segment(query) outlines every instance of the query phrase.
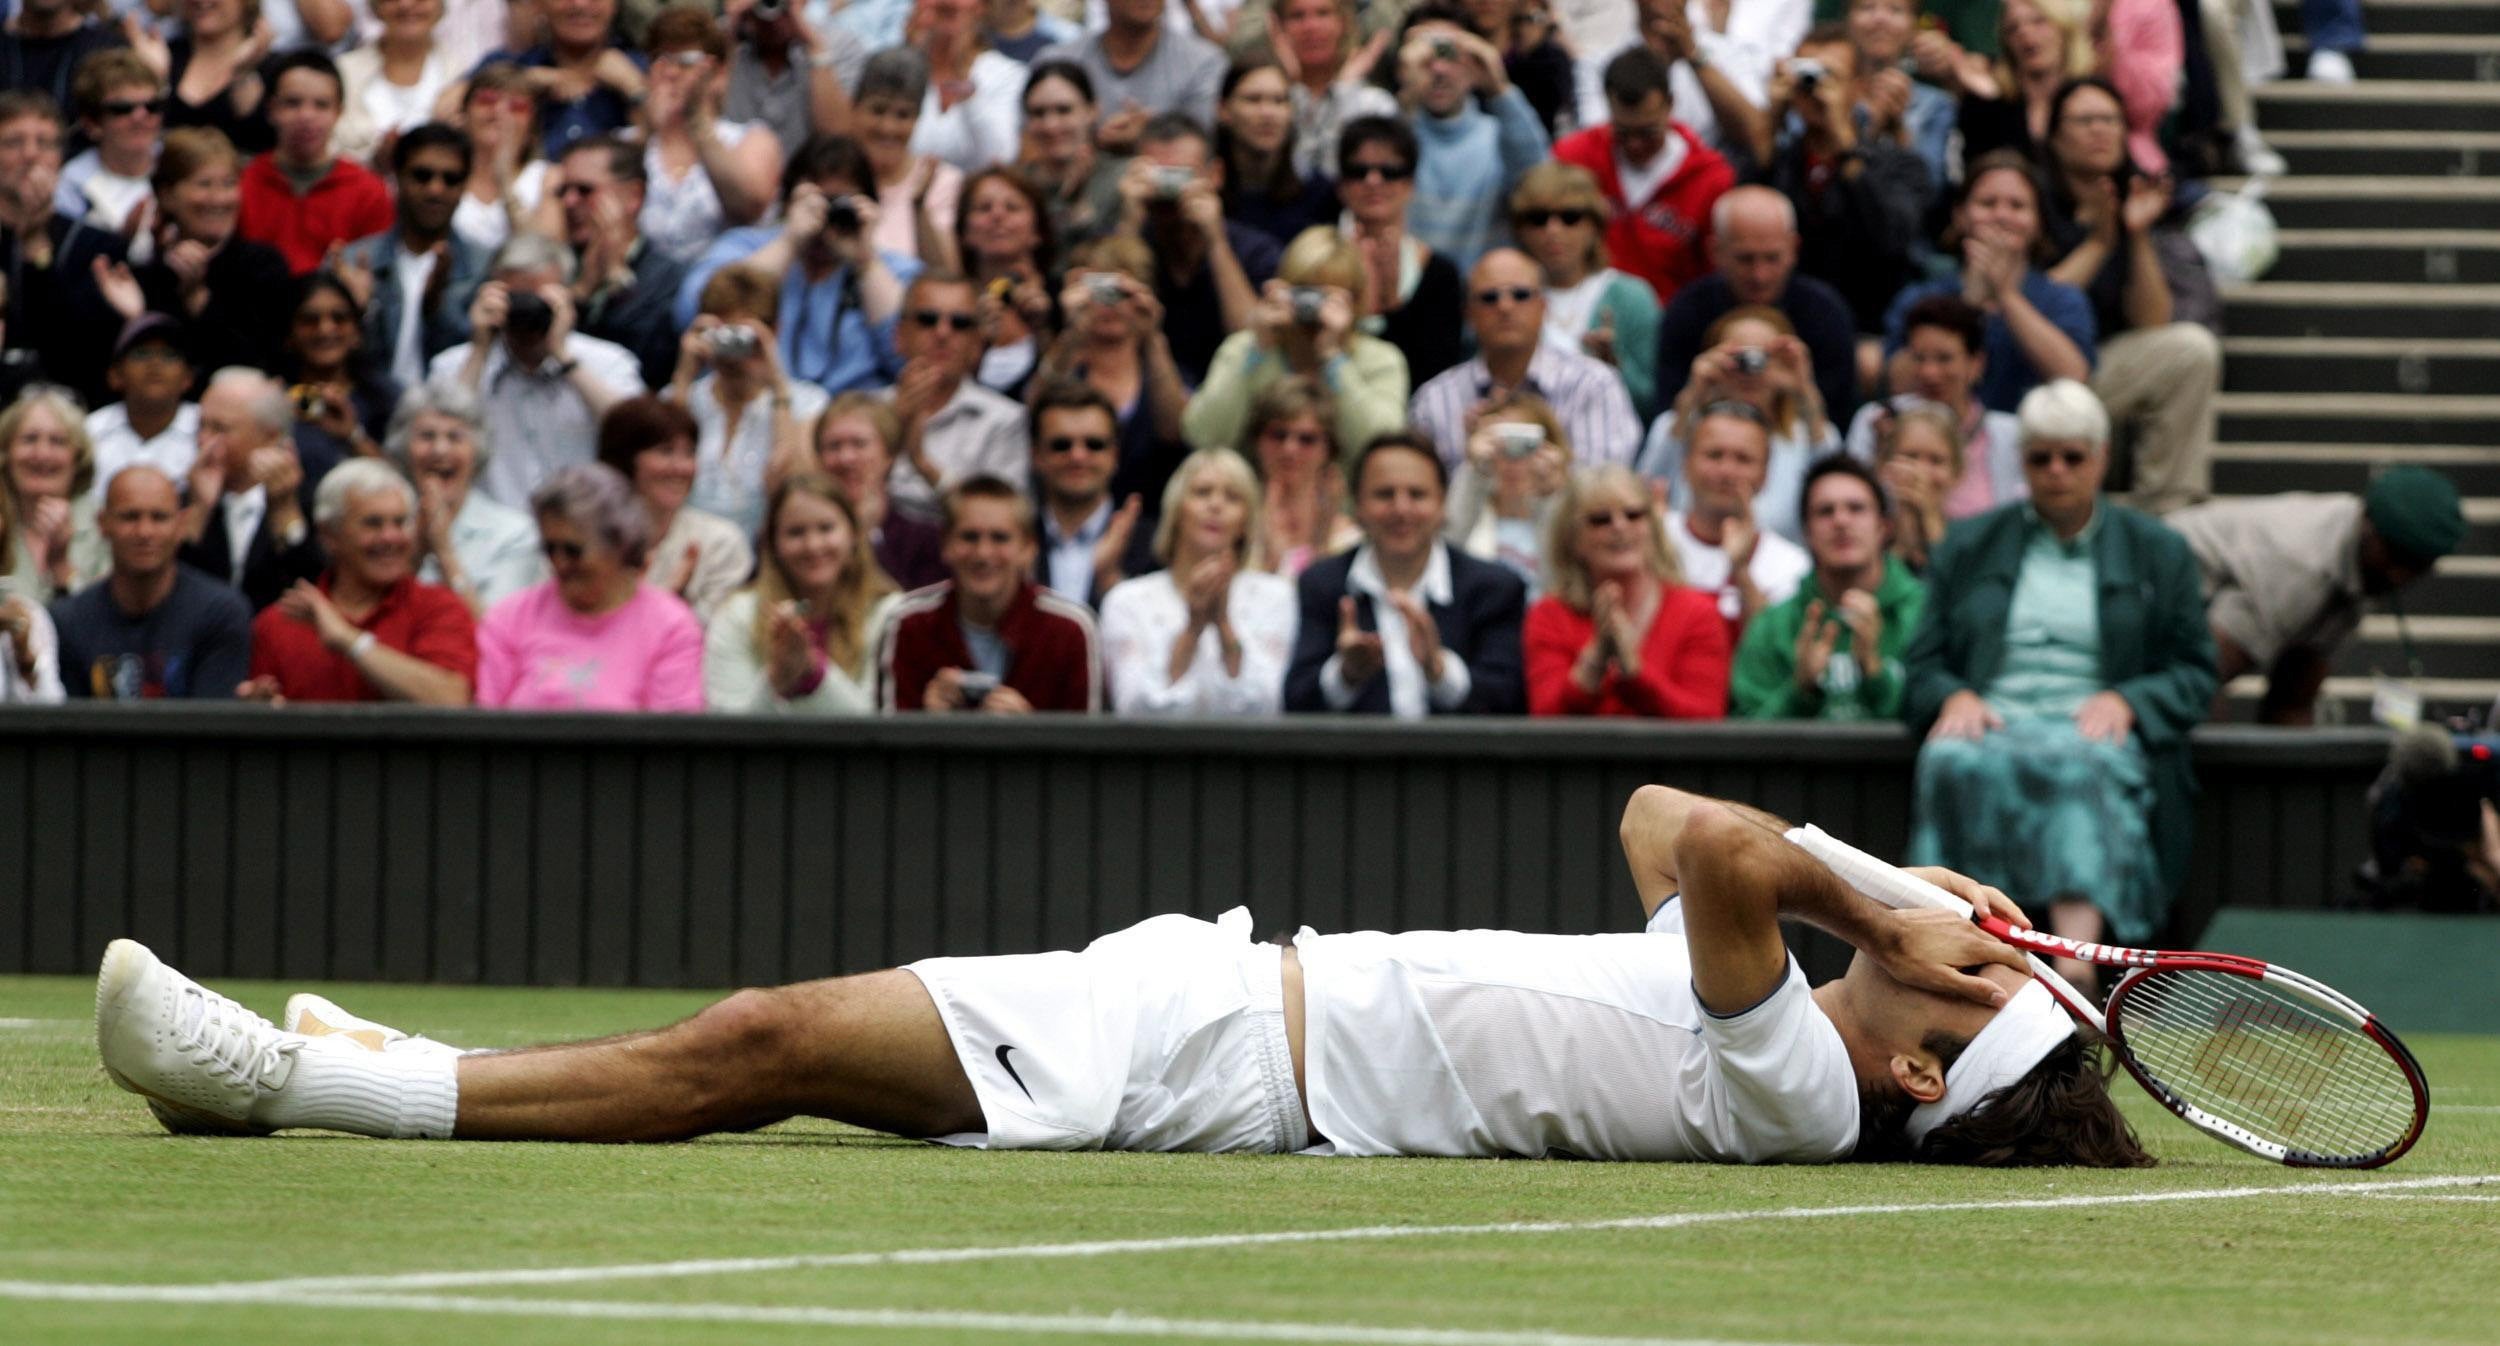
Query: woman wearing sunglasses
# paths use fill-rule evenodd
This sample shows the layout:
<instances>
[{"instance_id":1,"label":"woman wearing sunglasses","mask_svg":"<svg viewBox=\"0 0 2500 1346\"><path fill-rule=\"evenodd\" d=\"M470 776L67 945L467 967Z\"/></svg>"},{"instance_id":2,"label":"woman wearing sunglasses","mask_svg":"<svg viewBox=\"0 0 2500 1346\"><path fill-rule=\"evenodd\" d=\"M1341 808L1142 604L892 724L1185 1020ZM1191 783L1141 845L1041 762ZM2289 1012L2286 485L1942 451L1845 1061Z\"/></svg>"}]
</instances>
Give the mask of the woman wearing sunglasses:
<instances>
[{"instance_id":1,"label":"woman wearing sunglasses","mask_svg":"<svg viewBox=\"0 0 2500 1346\"><path fill-rule=\"evenodd\" d=\"M1605 239L1608 212L1601 187L1588 169L1551 161L1530 170L1513 191L1509 204L1513 236L1544 272L1547 287L1545 329L1548 341L1565 349L1577 349L1615 368L1644 424L1657 415L1656 359L1661 308L1648 282L1609 268Z\"/></svg>"},{"instance_id":2,"label":"woman wearing sunglasses","mask_svg":"<svg viewBox=\"0 0 2500 1346\"><path fill-rule=\"evenodd\" d=\"M453 231L479 250L491 253L510 237L516 222L528 220L546 196L547 161L540 157L539 104L528 75L518 66L501 60L482 68L471 79L461 101L459 122L474 144L470 177L453 219Z\"/></svg>"},{"instance_id":3,"label":"woman wearing sunglasses","mask_svg":"<svg viewBox=\"0 0 2500 1346\"><path fill-rule=\"evenodd\" d=\"M703 626L678 598L643 581L652 535L646 509L624 477L603 463L584 463L560 469L530 495L543 554L554 577L498 603L478 627L478 704L491 707L559 711L700 711L704 709L702 678Z\"/></svg>"},{"instance_id":4,"label":"woman wearing sunglasses","mask_svg":"<svg viewBox=\"0 0 2500 1346\"><path fill-rule=\"evenodd\" d=\"M1684 586L1647 483L1626 467L1606 466L1578 473L1561 494L1546 530L1549 593L1528 611L1523 630L1530 714L1623 716L1716 721L1725 717L1731 662L1730 635L1711 596Z\"/></svg>"},{"instance_id":5,"label":"woman wearing sunglasses","mask_svg":"<svg viewBox=\"0 0 2500 1346\"><path fill-rule=\"evenodd\" d=\"M1452 262L1407 232L1407 212L1415 195L1414 177L1420 149L1413 130L1400 118L1366 116L1347 124L1338 145L1339 191L1349 237L1362 264L1362 329L1389 342L1405 355L1411 385L1419 387L1465 358L1464 282Z\"/></svg>"},{"instance_id":6,"label":"woman wearing sunglasses","mask_svg":"<svg viewBox=\"0 0 2500 1346\"><path fill-rule=\"evenodd\" d=\"M2218 684L2214 646L2204 618L2200 571L2183 538L2156 520L2101 497L2108 461L2108 414L2084 384L2061 378L2028 393L2018 410L2029 499L1965 522L1933 552L1925 615L1908 649L1904 719L1925 738L1917 767L1910 863L1949 865L2005 890L2030 911L2048 911L2047 929L2073 939L2142 944L2160 933L2185 866L2194 822L2187 735L2205 716ZM2090 966L2060 960L2059 970L2080 986L2094 985Z\"/></svg>"}]
</instances>

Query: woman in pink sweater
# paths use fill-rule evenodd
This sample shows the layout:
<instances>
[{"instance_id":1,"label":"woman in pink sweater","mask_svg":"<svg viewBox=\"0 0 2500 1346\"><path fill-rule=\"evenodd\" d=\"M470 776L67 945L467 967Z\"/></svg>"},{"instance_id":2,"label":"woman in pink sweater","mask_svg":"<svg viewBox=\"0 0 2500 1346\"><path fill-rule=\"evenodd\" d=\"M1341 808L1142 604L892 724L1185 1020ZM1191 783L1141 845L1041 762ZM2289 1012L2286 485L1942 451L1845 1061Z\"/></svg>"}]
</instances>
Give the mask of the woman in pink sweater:
<instances>
[{"instance_id":1,"label":"woman in pink sweater","mask_svg":"<svg viewBox=\"0 0 2500 1346\"><path fill-rule=\"evenodd\" d=\"M552 578L498 602L477 629L479 705L530 710L701 712L703 628L681 600L641 581L650 538L647 515L622 476L601 464L583 464L558 471L533 493L531 501Z\"/></svg>"}]
</instances>

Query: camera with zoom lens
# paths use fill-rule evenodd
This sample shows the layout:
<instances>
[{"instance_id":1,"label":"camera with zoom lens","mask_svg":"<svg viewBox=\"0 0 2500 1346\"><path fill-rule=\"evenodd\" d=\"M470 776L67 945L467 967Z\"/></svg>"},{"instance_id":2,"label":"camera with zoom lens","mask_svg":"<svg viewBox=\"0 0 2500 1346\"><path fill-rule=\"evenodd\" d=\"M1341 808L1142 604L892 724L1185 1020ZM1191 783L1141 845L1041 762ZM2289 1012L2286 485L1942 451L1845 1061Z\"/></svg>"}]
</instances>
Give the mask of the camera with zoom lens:
<instances>
[{"instance_id":1,"label":"camera with zoom lens","mask_svg":"<svg viewBox=\"0 0 2500 1346\"><path fill-rule=\"evenodd\" d=\"M525 339L545 336L552 329L553 309L547 300L535 294L515 292L509 296L504 327L508 336Z\"/></svg>"},{"instance_id":2,"label":"camera with zoom lens","mask_svg":"<svg viewBox=\"0 0 2500 1346\"><path fill-rule=\"evenodd\" d=\"M1829 76L1828 69L1816 58L1799 57L1790 61L1788 67L1795 89L1799 92L1810 94L1816 91L1821 81Z\"/></svg>"},{"instance_id":3,"label":"camera with zoom lens","mask_svg":"<svg viewBox=\"0 0 2500 1346\"><path fill-rule=\"evenodd\" d=\"M1298 326L1315 327L1320 324L1326 297L1324 289L1316 286L1292 286L1289 291L1289 302L1293 320Z\"/></svg>"},{"instance_id":4,"label":"camera with zoom lens","mask_svg":"<svg viewBox=\"0 0 2500 1346\"><path fill-rule=\"evenodd\" d=\"M1737 372L1748 375L1759 375L1767 369L1768 355L1763 349L1756 347L1741 348L1734 353L1733 362Z\"/></svg>"},{"instance_id":5,"label":"camera with zoom lens","mask_svg":"<svg viewBox=\"0 0 2500 1346\"><path fill-rule=\"evenodd\" d=\"M825 224L829 230L842 233L857 233L862 224L862 217L856 203L850 197L840 197L827 200Z\"/></svg>"},{"instance_id":6,"label":"camera with zoom lens","mask_svg":"<svg viewBox=\"0 0 2500 1346\"><path fill-rule=\"evenodd\" d=\"M757 22L769 23L781 18L790 9L789 0L756 0L747 13Z\"/></svg>"},{"instance_id":7,"label":"camera with zoom lens","mask_svg":"<svg viewBox=\"0 0 2500 1346\"><path fill-rule=\"evenodd\" d=\"M722 325L708 330L705 339L716 359L740 359L752 357L760 351L760 338L752 329L741 326Z\"/></svg>"},{"instance_id":8,"label":"camera with zoom lens","mask_svg":"<svg viewBox=\"0 0 2500 1346\"><path fill-rule=\"evenodd\" d=\"M1431 39L1429 49L1431 57L1436 60L1449 61L1457 59L1459 51L1457 44L1452 39L1445 37L1436 37Z\"/></svg>"}]
</instances>

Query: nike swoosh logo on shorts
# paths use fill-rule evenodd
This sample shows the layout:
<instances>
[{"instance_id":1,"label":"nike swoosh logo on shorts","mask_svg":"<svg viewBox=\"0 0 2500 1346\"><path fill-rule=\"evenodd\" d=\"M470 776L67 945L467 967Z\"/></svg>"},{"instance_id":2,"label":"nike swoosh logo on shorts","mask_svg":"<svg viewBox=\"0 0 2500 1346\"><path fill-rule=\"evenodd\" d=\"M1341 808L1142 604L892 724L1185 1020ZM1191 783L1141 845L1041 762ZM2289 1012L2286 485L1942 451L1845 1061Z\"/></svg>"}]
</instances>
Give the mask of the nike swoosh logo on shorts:
<instances>
[{"instance_id":1,"label":"nike swoosh logo on shorts","mask_svg":"<svg viewBox=\"0 0 2500 1346\"><path fill-rule=\"evenodd\" d=\"M996 1057L999 1063L1007 1072L1011 1078L1026 1095L1029 1100L1036 1101L1030 1090L1008 1058L1009 1053L1014 1050L1013 1045L1003 1044L996 1049Z\"/></svg>"}]
</instances>

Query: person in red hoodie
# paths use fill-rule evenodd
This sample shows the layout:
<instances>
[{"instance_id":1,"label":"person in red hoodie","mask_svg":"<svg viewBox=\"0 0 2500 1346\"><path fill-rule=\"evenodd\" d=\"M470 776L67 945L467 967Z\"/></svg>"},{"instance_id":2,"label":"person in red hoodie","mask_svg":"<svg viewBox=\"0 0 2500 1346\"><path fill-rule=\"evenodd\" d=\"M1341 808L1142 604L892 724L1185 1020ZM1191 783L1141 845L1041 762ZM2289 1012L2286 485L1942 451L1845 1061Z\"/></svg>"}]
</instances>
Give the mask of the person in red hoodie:
<instances>
[{"instance_id":1,"label":"person in red hoodie","mask_svg":"<svg viewBox=\"0 0 2500 1346\"><path fill-rule=\"evenodd\" d=\"M1102 707L1102 683L1093 615L1085 606L1042 587L1031 579L1037 554L1033 506L1014 486L994 476L975 475L953 486L943 498L946 523L942 552L953 578L914 592L901 600L879 644L883 709L1020 714L1035 711L1098 712Z\"/></svg>"},{"instance_id":2,"label":"person in red hoodie","mask_svg":"<svg viewBox=\"0 0 2500 1346\"><path fill-rule=\"evenodd\" d=\"M1675 119L1667 66L1647 47L1634 47L1611 60L1602 78L1612 122L1577 132L1554 144L1553 158L1589 170L1602 185L1611 214L1605 241L1613 268L1649 281L1664 306L1684 284L1712 270L1708 247L1712 206L1735 182L1730 164Z\"/></svg>"},{"instance_id":3,"label":"person in red hoodie","mask_svg":"<svg viewBox=\"0 0 2500 1346\"><path fill-rule=\"evenodd\" d=\"M330 141L341 114L343 84L335 64L319 50L298 50L277 60L268 79L267 113L276 135L275 148L252 159L243 172L240 230L245 238L275 246L296 276L321 266L333 247L382 232L393 225L394 213L388 190L379 177L365 167L333 155Z\"/></svg>"}]
</instances>

